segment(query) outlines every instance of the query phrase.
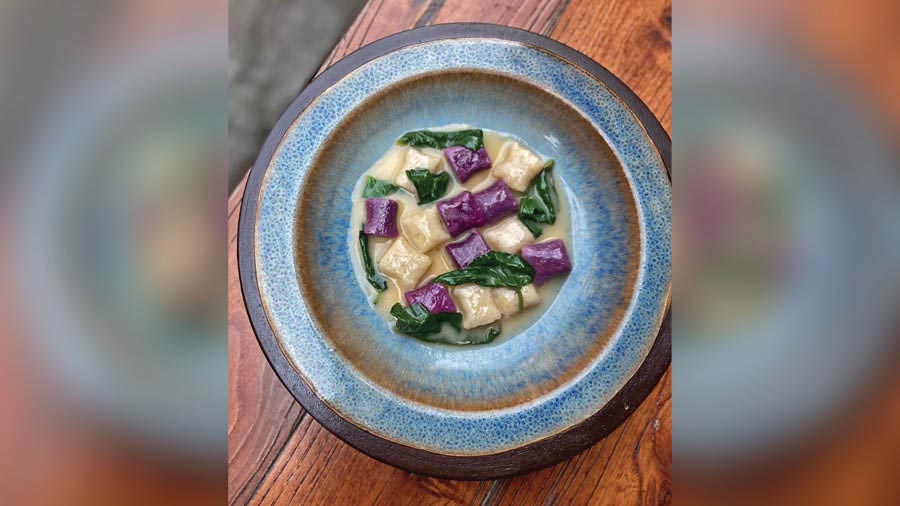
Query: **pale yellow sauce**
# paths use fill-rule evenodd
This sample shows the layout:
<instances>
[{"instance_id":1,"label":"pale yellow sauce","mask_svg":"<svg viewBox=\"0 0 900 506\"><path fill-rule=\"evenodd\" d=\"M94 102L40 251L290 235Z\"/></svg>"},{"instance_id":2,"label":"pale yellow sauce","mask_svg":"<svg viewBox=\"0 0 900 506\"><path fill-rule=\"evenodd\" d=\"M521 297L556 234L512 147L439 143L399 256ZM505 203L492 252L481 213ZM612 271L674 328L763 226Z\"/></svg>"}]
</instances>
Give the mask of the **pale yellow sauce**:
<instances>
[{"instance_id":1,"label":"pale yellow sauce","mask_svg":"<svg viewBox=\"0 0 900 506\"><path fill-rule=\"evenodd\" d=\"M366 280L358 244L358 236L361 225L365 222L365 199L361 197L367 175L378 179L393 182L394 173L402 163L406 146L392 145L389 150L362 175L352 194L353 204L348 235L358 280L372 301L378 293ZM558 276L537 287L542 302L511 317L501 319L502 333L496 340L501 341L522 331L538 319L554 300L566 276ZM553 175L559 199L556 222L552 225L542 225L543 234L534 241L538 243L561 238L572 255L571 226L568 200L564 186L560 181L557 168ZM456 179L441 150L430 148L417 148L423 153L440 158L441 162L435 172L446 171L451 175L450 188L440 200L445 200L465 191L476 192L486 188L497 181L488 169L476 173L463 184ZM417 286L422 286L438 275L457 269L444 248L445 244L434 247L428 254L433 262ZM398 302L407 305L403 294L394 280L389 277L388 289L382 293L375 307L385 318L387 324L392 325L395 319L389 313L391 307ZM501 147L509 140L518 140L509 135L484 129L484 145L492 161L496 164ZM402 220L405 213L418 208L416 197L402 189L387 197L398 201L398 229L403 237ZM396 238L369 237L370 254L376 265ZM429 130L456 130L475 127L464 125L453 125ZM465 239L474 229L448 241L453 242ZM496 224L492 223L476 230L482 231ZM431 203L421 207L436 205Z\"/></svg>"}]
</instances>

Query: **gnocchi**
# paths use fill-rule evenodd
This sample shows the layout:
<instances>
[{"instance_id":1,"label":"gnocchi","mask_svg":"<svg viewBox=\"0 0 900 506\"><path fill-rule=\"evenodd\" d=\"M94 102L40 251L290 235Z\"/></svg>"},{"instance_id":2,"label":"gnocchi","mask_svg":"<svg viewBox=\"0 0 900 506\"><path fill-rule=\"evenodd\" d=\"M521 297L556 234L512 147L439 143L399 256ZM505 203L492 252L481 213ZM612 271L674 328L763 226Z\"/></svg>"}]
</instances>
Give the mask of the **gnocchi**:
<instances>
[{"instance_id":1,"label":"gnocchi","mask_svg":"<svg viewBox=\"0 0 900 506\"><path fill-rule=\"evenodd\" d=\"M493 288L492 293L494 302L504 317L510 317L520 313L519 298L516 291L508 288ZM535 306L541 302L541 298L533 283L525 286L521 288L522 298L522 306L521 310L527 309Z\"/></svg>"},{"instance_id":2,"label":"gnocchi","mask_svg":"<svg viewBox=\"0 0 900 506\"><path fill-rule=\"evenodd\" d=\"M470 329L492 323L498 320L503 316L500 310L495 303L491 293L491 289L473 284L457 286L453 291L453 295L457 306L462 314L462 326L466 329Z\"/></svg>"},{"instance_id":3,"label":"gnocchi","mask_svg":"<svg viewBox=\"0 0 900 506\"><path fill-rule=\"evenodd\" d=\"M489 245L492 250L500 251L511 254L518 254L524 246L533 242L535 239L527 227L524 226L518 218L513 217L485 230L482 234L486 243Z\"/></svg>"},{"instance_id":4,"label":"gnocchi","mask_svg":"<svg viewBox=\"0 0 900 506\"><path fill-rule=\"evenodd\" d=\"M433 262L430 257L419 252L405 239L401 237L395 240L379 261L378 265L381 272L393 278L404 292L414 288Z\"/></svg>"},{"instance_id":5,"label":"gnocchi","mask_svg":"<svg viewBox=\"0 0 900 506\"><path fill-rule=\"evenodd\" d=\"M370 301L387 320L394 332L432 344L477 345L488 344L500 335L517 333L535 320L562 286L562 279L575 265L568 256L570 225L567 201L559 199L553 160L547 160L511 135L465 126L409 131L400 136L387 152L364 173L353 192L350 240L357 252L354 265Z\"/></svg>"},{"instance_id":6,"label":"gnocchi","mask_svg":"<svg viewBox=\"0 0 900 506\"><path fill-rule=\"evenodd\" d=\"M501 149L499 157L501 161L494 166L492 170L493 176L504 181L511 188L519 192L523 192L527 190L529 184L534 177L543 170L544 162L539 157L516 141L508 141Z\"/></svg>"},{"instance_id":7,"label":"gnocchi","mask_svg":"<svg viewBox=\"0 0 900 506\"><path fill-rule=\"evenodd\" d=\"M444 227L442 223L435 207L429 207L412 210L404 214L401 220L402 233L407 240L414 245L419 252L423 253L427 253L435 247L449 240L450 236Z\"/></svg>"}]
</instances>

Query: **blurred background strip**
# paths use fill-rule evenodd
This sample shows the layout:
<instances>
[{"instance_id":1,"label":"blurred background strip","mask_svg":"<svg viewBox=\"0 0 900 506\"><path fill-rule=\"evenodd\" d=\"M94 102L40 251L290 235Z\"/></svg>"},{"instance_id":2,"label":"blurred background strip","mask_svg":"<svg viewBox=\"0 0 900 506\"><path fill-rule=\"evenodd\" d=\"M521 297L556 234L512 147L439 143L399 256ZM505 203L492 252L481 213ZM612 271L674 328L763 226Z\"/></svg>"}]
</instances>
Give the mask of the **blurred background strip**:
<instances>
[{"instance_id":1,"label":"blurred background strip","mask_svg":"<svg viewBox=\"0 0 900 506\"><path fill-rule=\"evenodd\" d=\"M766 504L865 505L900 504L897 471L900 467L900 320L896 311L900 300L900 136L900 65L900 3L838 0L783 2L681 0L676 7L673 70L674 119L675 219L673 266L676 306L673 340L673 399L674 497L678 503L694 505L753 505Z\"/></svg>"},{"instance_id":2,"label":"blurred background strip","mask_svg":"<svg viewBox=\"0 0 900 506\"><path fill-rule=\"evenodd\" d=\"M377 505L412 504L668 504L671 500L670 462L671 374L667 373L647 399L623 425L588 451L550 468L517 478L480 482L447 481L414 475L373 460L340 441L308 416L277 379L262 354L244 310L236 267L235 240L243 185L238 185L229 202L229 500L231 504ZM671 3L667 0L649 0L629 3L601 0L501 0L490 2L471 0L370 0L322 65L322 70L367 43L406 29L437 23L472 21L502 24L544 34L586 53L618 76L643 99L668 131L671 124Z\"/></svg>"},{"instance_id":3,"label":"blurred background strip","mask_svg":"<svg viewBox=\"0 0 900 506\"><path fill-rule=\"evenodd\" d=\"M219 505L227 500L227 442L226 231L221 212L227 201L227 7L224 0L151 0L40 2L10 0L0 5L0 117L3 167L0 194L0 504L33 505Z\"/></svg>"}]
</instances>

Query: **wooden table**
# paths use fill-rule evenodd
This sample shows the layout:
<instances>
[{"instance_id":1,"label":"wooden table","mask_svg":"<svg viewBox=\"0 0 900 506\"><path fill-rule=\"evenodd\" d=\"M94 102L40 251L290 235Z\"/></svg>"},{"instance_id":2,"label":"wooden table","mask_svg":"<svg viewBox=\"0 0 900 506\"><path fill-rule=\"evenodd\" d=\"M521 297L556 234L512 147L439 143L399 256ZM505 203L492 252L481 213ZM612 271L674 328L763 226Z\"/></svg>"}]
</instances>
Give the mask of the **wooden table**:
<instances>
[{"instance_id":1,"label":"wooden table","mask_svg":"<svg viewBox=\"0 0 900 506\"><path fill-rule=\"evenodd\" d=\"M587 451L550 468L511 479L479 482L449 481L415 475L378 462L343 443L312 419L285 389L267 363L253 333L242 300L236 260L237 224L244 183L229 198L228 238L229 292L229 500L231 504L301 504L305 505L434 504L669 504L671 500L671 368L646 400L618 429ZM660 120L664 128L671 132L671 0L648 0L629 2L604 0L370 0L322 66L321 71L359 47L402 30L437 23L475 21L508 25L547 35L582 52L604 65L636 92Z\"/></svg>"}]
</instances>

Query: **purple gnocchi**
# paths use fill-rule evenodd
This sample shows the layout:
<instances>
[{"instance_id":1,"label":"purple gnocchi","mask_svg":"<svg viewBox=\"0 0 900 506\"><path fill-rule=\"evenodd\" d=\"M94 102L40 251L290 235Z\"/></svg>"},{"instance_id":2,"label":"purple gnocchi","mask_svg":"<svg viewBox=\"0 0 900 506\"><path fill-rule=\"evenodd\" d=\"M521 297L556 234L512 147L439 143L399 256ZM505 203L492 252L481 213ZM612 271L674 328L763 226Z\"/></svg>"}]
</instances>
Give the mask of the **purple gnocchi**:
<instances>
[{"instance_id":1,"label":"purple gnocchi","mask_svg":"<svg viewBox=\"0 0 900 506\"><path fill-rule=\"evenodd\" d=\"M455 243L448 244L445 248L447 252L458 267L463 268L467 267L473 260L490 252L491 250L484 240L480 233L476 231L463 240Z\"/></svg>"},{"instance_id":2,"label":"purple gnocchi","mask_svg":"<svg viewBox=\"0 0 900 506\"><path fill-rule=\"evenodd\" d=\"M406 292L405 297L408 305L419 303L425 306L429 313L453 313L457 312L457 308L446 286L438 284L429 283L419 288Z\"/></svg>"},{"instance_id":3,"label":"purple gnocchi","mask_svg":"<svg viewBox=\"0 0 900 506\"><path fill-rule=\"evenodd\" d=\"M502 180L498 181L482 191L474 194L477 203L484 213L486 222L490 223L509 215L517 213L519 206L518 201L512 191Z\"/></svg>"},{"instance_id":4,"label":"purple gnocchi","mask_svg":"<svg viewBox=\"0 0 900 506\"><path fill-rule=\"evenodd\" d=\"M371 236L386 237L391 238L399 236L397 225L398 204L395 200L384 198L370 198L365 200L366 214L366 221L364 227L364 233Z\"/></svg>"},{"instance_id":5,"label":"purple gnocchi","mask_svg":"<svg viewBox=\"0 0 900 506\"><path fill-rule=\"evenodd\" d=\"M573 268L564 243L560 238L546 242L527 245L522 248L521 255L535 270L534 284L539 286L552 277L570 272Z\"/></svg>"},{"instance_id":6,"label":"purple gnocchi","mask_svg":"<svg viewBox=\"0 0 900 506\"><path fill-rule=\"evenodd\" d=\"M477 172L492 168L492 162L484 146L475 152L463 146L454 146L445 149L444 152L446 159L460 182L464 182Z\"/></svg>"},{"instance_id":7,"label":"purple gnocchi","mask_svg":"<svg viewBox=\"0 0 900 506\"><path fill-rule=\"evenodd\" d=\"M483 211L476 201L474 195L470 192L466 191L452 198L437 202L436 205L438 212L451 237L455 237L468 230L484 225L486 222L485 216Z\"/></svg>"}]
</instances>

